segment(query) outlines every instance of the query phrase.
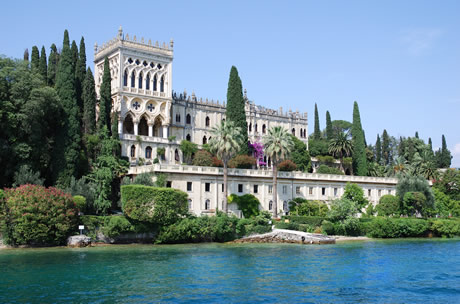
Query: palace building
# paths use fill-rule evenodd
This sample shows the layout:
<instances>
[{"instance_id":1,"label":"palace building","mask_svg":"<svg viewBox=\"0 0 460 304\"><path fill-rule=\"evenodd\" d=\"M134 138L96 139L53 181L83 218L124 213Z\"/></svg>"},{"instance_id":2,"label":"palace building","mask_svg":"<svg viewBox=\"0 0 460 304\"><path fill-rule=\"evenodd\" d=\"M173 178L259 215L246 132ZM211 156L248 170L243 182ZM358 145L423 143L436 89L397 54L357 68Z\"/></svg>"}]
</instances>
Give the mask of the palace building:
<instances>
[{"instance_id":1,"label":"palace building","mask_svg":"<svg viewBox=\"0 0 460 304\"><path fill-rule=\"evenodd\" d=\"M225 119L225 101L221 102L207 99L198 98L193 94L173 92L173 39L168 44L124 34L121 26L116 37L100 46L95 44L94 69L96 89L98 97L102 80L105 56L109 61L110 65L112 97L112 109L118 113L118 127L122 144L122 155L129 158L131 165L129 174L134 175L144 172L162 172L168 175L168 186L180 189L188 193L190 210L197 214L213 213L217 208L221 210L222 192L222 168L200 167L182 165L183 159L179 146L182 140L188 140L201 146L211 139L211 129ZM366 189L369 198L375 203L381 195L395 192L396 179L310 174L295 172L280 172L278 195L279 206L282 212L288 212L288 201L296 197L329 201L341 195L346 182L354 182ZM249 139L252 143L261 142L268 129L274 126L282 126L308 145L308 121L306 112L274 110L257 105L248 99L245 89L244 97ZM232 169L229 175L229 193L242 194L250 193L259 197L262 209L271 210L271 171L264 167L251 170ZM160 153L160 164L154 164L154 160ZM270 159L264 159L270 168Z\"/></svg>"}]
</instances>

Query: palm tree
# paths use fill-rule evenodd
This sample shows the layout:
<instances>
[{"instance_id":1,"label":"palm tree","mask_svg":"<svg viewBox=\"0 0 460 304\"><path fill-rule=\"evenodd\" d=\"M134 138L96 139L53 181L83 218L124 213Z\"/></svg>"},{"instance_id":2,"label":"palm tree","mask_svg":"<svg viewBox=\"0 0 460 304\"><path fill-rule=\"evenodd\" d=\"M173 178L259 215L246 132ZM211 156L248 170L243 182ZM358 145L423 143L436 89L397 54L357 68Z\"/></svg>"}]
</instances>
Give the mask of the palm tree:
<instances>
[{"instance_id":1,"label":"palm tree","mask_svg":"<svg viewBox=\"0 0 460 304\"><path fill-rule=\"evenodd\" d=\"M342 171L344 171L343 164L343 158L351 155L353 150L353 148L352 141L348 139L348 137L346 133L341 132L337 134L335 138L334 138L330 141L328 151L335 157L339 157L340 159L340 166Z\"/></svg>"},{"instance_id":2,"label":"palm tree","mask_svg":"<svg viewBox=\"0 0 460 304\"><path fill-rule=\"evenodd\" d=\"M264 153L271 158L273 171L273 206L272 204L273 211L273 215L276 219L277 215L277 171L277 167L282 160L286 159L289 154L290 154L294 147L294 143L288 131L280 126L276 126L269 129L267 135L263 139L264 146L265 150Z\"/></svg>"},{"instance_id":3,"label":"palm tree","mask_svg":"<svg viewBox=\"0 0 460 304\"><path fill-rule=\"evenodd\" d=\"M212 136L211 140L209 142L210 151L216 155L223 163L224 195L224 199L222 208L225 213L229 212L228 211L228 206L227 202L228 192L227 187L228 165L229 160L236 155L241 148L241 146L243 143L243 138L241 128L235 126L234 122L230 121L222 121L219 126L215 127L211 130Z\"/></svg>"}]
</instances>

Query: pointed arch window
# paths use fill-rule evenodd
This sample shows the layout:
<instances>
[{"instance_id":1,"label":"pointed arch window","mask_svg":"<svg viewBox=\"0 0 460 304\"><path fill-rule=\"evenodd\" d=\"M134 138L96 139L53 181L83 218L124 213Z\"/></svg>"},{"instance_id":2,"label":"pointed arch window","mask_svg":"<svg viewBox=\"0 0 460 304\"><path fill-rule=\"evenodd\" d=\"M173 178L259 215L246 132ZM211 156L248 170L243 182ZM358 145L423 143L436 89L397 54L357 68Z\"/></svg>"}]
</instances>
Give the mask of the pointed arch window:
<instances>
[{"instance_id":1,"label":"pointed arch window","mask_svg":"<svg viewBox=\"0 0 460 304\"><path fill-rule=\"evenodd\" d=\"M132 145L130 151L130 153L131 157L135 157L136 155L136 149L135 145Z\"/></svg>"},{"instance_id":2,"label":"pointed arch window","mask_svg":"<svg viewBox=\"0 0 460 304\"><path fill-rule=\"evenodd\" d=\"M178 149L175 149L175 161L180 162L180 157Z\"/></svg>"},{"instance_id":3,"label":"pointed arch window","mask_svg":"<svg viewBox=\"0 0 460 304\"><path fill-rule=\"evenodd\" d=\"M190 134L187 134L186 139L187 141L191 141L191 137Z\"/></svg>"},{"instance_id":4,"label":"pointed arch window","mask_svg":"<svg viewBox=\"0 0 460 304\"><path fill-rule=\"evenodd\" d=\"M210 209L210 201L208 198L205 202L205 207L204 205L205 208L203 209L208 210Z\"/></svg>"},{"instance_id":5,"label":"pointed arch window","mask_svg":"<svg viewBox=\"0 0 460 304\"><path fill-rule=\"evenodd\" d=\"M153 82L153 91L157 91L157 75L154 75Z\"/></svg>"},{"instance_id":6,"label":"pointed arch window","mask_svg":"<svg viewBox=\"0 0 460 304\"><path fill-rule=\"evenodd\" d=\"M149 146L148 146L145 151L145 158L147 159L151 159L152 155L152 148Z\"/></svg>"},{"instance_id":7,"label":"pointed arch window","mask_svg":"<svg viewBox=\"0 0 460 304\"><path fill-rule=\"evenodd\" d=\"M146 80L146 84L145 86L146 90L150 90L150 74L147 74Z\"/></svg>"},{"instance_id":8,"label":"pointed arch window","mask_svg":"<svg viewBox=\"0 0 460 304\"><path fill-rule=\"evenodd\" d=\"M273 202L271 199L269 202L269 210L272 210L273 208Z\"/></svg>"},{"instance_id":9,"label":"pointed arch window","mask_svg":"<svg viewBox=\"0 0 460 304\"><path fill-rule=\"evenodd\" d=\"M186 119L186 124L191 124L191 115L189 114L187 114Z\"/></svg>"},{"instance_id":10,"label":"pointed arch window","mask_svg":"<svg viewBox=\"0 0 460 304\"><path fill-rule=\"evenodd\" d=\"M206 144L207 144L207 138L208 137L204 136L202 141L203 145Z\"/></svg>"},{"instance_id":11,"label":"pointed arch window","mask_svg":"<svg viewBox=\"0 0 460 304\"><path fill-rule=\"evenodd\" d=\"M257 131L258 133L258 127L257 122L254 127L256 133Z\"/></svg>"},{"instance_id":12,"label":"pointed arch window","mask_svg":"<svg viewBox=\"0 0 460 304\"><path fill-rule=\"evenodd\" d=\"M180 123L181 119L180 114L176 114L176 122Z\"/></svg>"},{"instance_id":13,"label":"pointed arch window","mask_svg":"<svg viewBox=\"0 0 460 304\"><path fill-rule=\"evenodd\" d=\"M248 131L251 132L252 132L252 123L250 123L248 127Z\"/></svg>"},{"instance_id":14,"label":"pointed arch window","mask_svg":"<svg viewBox=\"0 0 460 304\"><path fill-rule=\"evenodd\" d=\"M128 72L125 70L123 78L123 86L128 86Z\"/></svg>"},{"instance_id":15,"label":"pointed arch window","mask_svg":"<svg viewBox=\"0 0 460 304\"><path fill-rule=\"evenodd\" d=\"M208 127L210 126L210 118L207 116L205 119L205 126Z\"/></svg>"},{"instance_id":16,"label":"pointed arch window","mask_svg":"<svg viewBox=\"0 0 460 304\"><path fill-rule=\"evenodd\" d=\"M295 128L292 128L291 132L293 133L291 134L295 136Z\"/></svg>"},{"instance_id":17,"label":"pointed arch window","mask_svg":"<svg viewBox=\"0 0 460 304\"><path fill-rule=\"evenodd\" d=\"M266 126L267 125L263 124L262 129L262 134L266 134Z\"/></svg>"},{"instance_id":18,"label":"pointed arch window","mask_svg":"<svg viewBox=\"0 0 460 304\"><path fill-rule=\"evenodd\" d=\"M164 74L161 78L160 83L160 92L164 92Z\"/></svg>"},{"instance_id":19,"label":"pointed arch window","mask_svg":"<svg viewBox=\"0 0 460 304\"><path fill-rule=\"evenodd\" d=\"M134 88L135 86L135 74L134 70L131 74L131 87Z\"/></svg>"},{"instance_id":20,"label":"pointed arch window","mask_svg":"<svg viewBox=\"0 0 460 304\"><path fill-rule=\"evenodd\" d=\"M143 79L143 75L142 71L139 75L138 82L138 88L141 89L142 89Z\"/></svg>"}]
</instances>

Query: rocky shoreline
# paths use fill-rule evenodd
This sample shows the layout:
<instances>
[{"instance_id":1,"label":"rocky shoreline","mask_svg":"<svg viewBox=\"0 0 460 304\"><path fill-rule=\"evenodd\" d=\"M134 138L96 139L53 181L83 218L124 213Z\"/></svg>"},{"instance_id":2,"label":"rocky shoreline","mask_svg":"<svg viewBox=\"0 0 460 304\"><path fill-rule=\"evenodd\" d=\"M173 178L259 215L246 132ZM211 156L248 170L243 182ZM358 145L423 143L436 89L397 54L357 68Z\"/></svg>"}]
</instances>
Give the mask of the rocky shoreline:
<instances>
[{"instance_id":1,"label":"rocky shoreline","mask_svg":"<svg viewBox=\"0 0 460 304\"><path fill-rule=\"evenodd\" d=\"M273 231L268 233L262 234L253 235L232 241L231 243L285 243L308 244L336 244L336 238L319 234L309 233L291 230L281 229L273 229Z\"/></svg>"}]
</instances>

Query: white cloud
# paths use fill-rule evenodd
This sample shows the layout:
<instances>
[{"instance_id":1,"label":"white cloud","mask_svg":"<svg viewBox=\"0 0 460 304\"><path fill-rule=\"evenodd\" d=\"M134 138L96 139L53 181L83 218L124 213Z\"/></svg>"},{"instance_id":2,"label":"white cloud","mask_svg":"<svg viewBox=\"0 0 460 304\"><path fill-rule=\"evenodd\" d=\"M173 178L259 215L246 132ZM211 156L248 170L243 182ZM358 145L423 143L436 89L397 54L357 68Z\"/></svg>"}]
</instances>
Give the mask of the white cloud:
<instances>
[{"instance_id":1,"label":"white cloud","mask_svg":"<svg viewBox=\"0 0 460 304\"><path fill-rule=\"evenodd\" d=\"M403 31L401 39L405 45L409 54L416 55L420 55L427 50L432 47L435 41L443 32L439 29L409 29Z\"/></svg>"}]
</instances>

